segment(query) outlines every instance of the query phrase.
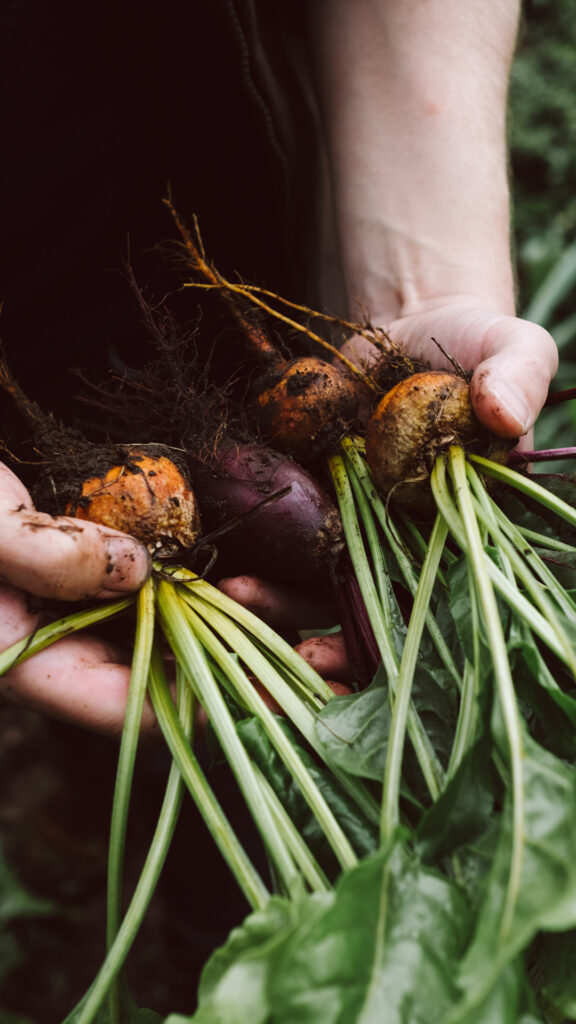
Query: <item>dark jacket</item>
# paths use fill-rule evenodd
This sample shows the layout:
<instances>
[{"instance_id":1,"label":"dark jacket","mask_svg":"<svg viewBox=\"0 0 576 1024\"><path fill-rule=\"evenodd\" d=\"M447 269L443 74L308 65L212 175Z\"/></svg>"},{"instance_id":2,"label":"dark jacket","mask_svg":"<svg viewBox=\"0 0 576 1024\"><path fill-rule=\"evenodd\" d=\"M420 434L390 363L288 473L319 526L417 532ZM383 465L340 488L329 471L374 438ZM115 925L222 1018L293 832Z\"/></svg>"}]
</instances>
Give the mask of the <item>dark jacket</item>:
<instances>
[{"instance_id":1,"label":"dark jacket","mask_svg":"<svg viewBox=\"0 0 576 1024\"><path fill-rule=\"evenodd\" d=\"M314 277L318 137L306 70L305 4L238 0L139 2L135 0L106 0L80 8L71 0L2 0L0 7L0 91L3 157L0 163L0 302L0 336L12 367L33 396L68 420L76 410L72 401L79 382L69 369L77 366L96 378L117 358L131 365L146 349L138 311L123 274L123 261L129 257L140 285L159 297L176 288L178 277L154 247L176 233L161 200L169 188L184 220L197 213L209 252L224 272L237 273L296 298L312 298L308 288ZM9 438L11 417L3 398L3 439ZM190 300L182 315L195 310Z\"/></svg>"}]
</instances>

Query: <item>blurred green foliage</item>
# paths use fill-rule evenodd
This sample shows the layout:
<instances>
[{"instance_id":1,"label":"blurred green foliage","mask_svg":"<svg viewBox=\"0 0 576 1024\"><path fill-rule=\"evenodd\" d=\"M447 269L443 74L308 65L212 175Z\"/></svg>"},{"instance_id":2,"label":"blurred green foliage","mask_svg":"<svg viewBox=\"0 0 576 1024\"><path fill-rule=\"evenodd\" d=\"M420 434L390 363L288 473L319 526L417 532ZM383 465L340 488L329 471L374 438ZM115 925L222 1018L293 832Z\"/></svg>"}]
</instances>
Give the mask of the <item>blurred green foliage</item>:
<instances>
[{"instance_id":1,"label":"blurred green foliage","mask_svg":"<svg viewBox=\"0 0 576 1024\"><path fill-rule=\"evenodd\" d=\"M514 203L513 217L520 313L550 329L559 347L561 364L552 390L576 386L576 10L573 0L531 0L526 4L510 85L509 132L512 187ZM576 444L576 401L544 410L536 426L536 448L562 447ZM548 464L550 471L573 470L574 464Z\"/></svg>"},{"instance_id":2,"label":"blurred green foliage","mask_svg":"<svg viewBox=\"0 0 576 1024\"><path fill-rule=\"evenodd\" d=\"M514 220L521 306L525 306L545 276L571 242L576 240L576 62L576 13L573 0L532 0L526 7L511 78L509 131L514 200Z\"/></svg>"}]
</instances>

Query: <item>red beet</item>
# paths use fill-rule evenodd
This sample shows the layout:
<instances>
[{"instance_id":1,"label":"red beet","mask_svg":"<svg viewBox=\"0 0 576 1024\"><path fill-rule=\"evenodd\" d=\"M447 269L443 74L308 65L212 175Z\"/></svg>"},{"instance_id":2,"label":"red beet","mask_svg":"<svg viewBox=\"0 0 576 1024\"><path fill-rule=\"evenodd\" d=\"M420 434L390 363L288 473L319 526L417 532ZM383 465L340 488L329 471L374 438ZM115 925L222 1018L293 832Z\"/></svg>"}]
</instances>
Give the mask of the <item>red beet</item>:
<instances>
[{"instance_id":1,"label":"red beet","mask_svg":"<svg viewBox=\"0 0 576 1024\"><path fill-rule=\"evenodd\" d=\"M227 443L218 449L211 464L197 463L192 468L194 486L200 503L205 535L229 522L233 517L242 516L241 520L215 540L219 554L218 571L225 569L226 573L249 573L282 582L311 585L320 588L329 583L334 563L343 546L343 535L339 513L331 500L311 474L289 457L267 448L250 444ZM252 512L254 506L287 487L291 488L288 493Z\"/></svg>"}]
</instances>

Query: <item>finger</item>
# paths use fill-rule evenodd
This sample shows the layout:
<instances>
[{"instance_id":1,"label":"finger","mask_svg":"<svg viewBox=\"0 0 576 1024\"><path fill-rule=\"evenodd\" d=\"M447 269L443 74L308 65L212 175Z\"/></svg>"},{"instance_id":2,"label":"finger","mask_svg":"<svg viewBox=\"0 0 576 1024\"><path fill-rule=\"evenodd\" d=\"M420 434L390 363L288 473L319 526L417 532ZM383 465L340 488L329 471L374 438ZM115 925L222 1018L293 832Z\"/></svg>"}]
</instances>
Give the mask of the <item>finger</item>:
<instances>
[{"instance_id":1,"label":"finger","mask_svg":"<svg viewBox=\"0 0 576 1024\"><path fill-rule=\"evenodd\" d=\"M558 353L552 338L544 329L535 324L513 318L504 318L488 330L482 350L488 355L477 367L472 378L471 387L472 402L479 418L492 432L504 437L523 437L534 424L545 402L551 381L558 367Z\"/></svg>"},{"instance_id":2,"label":"finger","mask_svg":"<svg viewBox=\"0 0 576 1024\"><path fill-rule=\"evenodd\" d=\"M323 678L350 684L355 680L348 657L343 635L339 632L332 634L307 638L294 648Z\"/></svg>"},{"instance_id":3,"label":"finger","mask_svg":"<svg viewBox=\"0 0 576 1024\"><path fill-rule=\"evenodd\" d=\"M146 548L132 537L104 527L67 517L53 517L35 510L27 492L16 476L0 463L0 518L2 522L0 533L0 579L35 595L63 600L75 600L90 597L106 598L138 589L149 576L151 561Z\"/></svg>"},{"instance_id":4,"label":"finger","mask_svg":"<svg viewBox=\"0 0 576 1024\"><path fill-rule=\"evenodd\" d=\"M0 679L0 693L7 699L49 716L108 735L115 736L121 734L125 713L130 677L130 666L118 664L108 646L93 638L75 637L60 641L12 669ZM159 730L151 706L146 702L142 722L143 731L150 734Z\"/></svg>"},{"instance_id":5,"label":"finger","mask_svg":"<svg viewBox=\"0 0 576 1024\"><path fill-rule=\"evenodd\" d=\"M277 628L322 629L334 624L335 619L332 598L324 592L316 593L303 593L294 588L273 584L256 577L244 575L222 579L217 585L220 590L269 624Z\"/></svg>"},{"instance_id":6,"label":"finger","mask_svg":"<svg viewBox=\"0 0 576 1024\"><path fill-rule=\"evenodd\" d=\"M0 696L44 714L109 735L118 735L121 731L124 719L131 667L119 662L115 648L93 637L77 636L66 638L8 670L0 679ZM12 644L32 633L38 624L39 615L28 607L26 594L12 587L0 587L0 649L4 650ZM158 727L150 705L146 705L143 717L142 728L146 734L153 735Z\"/></svg>"}]
</instances>

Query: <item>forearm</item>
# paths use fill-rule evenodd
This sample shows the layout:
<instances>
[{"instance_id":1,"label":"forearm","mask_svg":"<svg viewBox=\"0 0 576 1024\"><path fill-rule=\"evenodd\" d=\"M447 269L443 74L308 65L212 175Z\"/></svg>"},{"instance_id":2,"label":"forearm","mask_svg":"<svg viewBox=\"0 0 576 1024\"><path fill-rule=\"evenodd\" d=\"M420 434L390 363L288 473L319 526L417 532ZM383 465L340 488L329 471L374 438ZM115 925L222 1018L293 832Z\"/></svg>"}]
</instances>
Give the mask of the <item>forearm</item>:
<instances>
[{"instance_id":1,"label":"forearm","mask_svg":"<svg viewBox=\"0 0 576 1024\"><path fill-rule=\"evenodd\" d=\"M509 210L505 121L509 70L515 42L519 4L514 0L491 4L453 0L317 0L315 24L315 46L342 261L351 309L383 324L399 316L429 308L452 297L470 297L502 312L514 312L513 282L509 248Z\"/></svg>"}]
</instances>

